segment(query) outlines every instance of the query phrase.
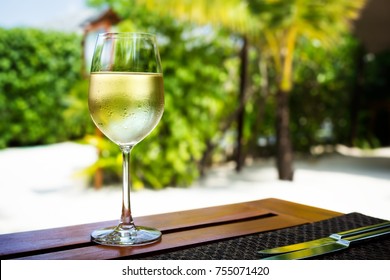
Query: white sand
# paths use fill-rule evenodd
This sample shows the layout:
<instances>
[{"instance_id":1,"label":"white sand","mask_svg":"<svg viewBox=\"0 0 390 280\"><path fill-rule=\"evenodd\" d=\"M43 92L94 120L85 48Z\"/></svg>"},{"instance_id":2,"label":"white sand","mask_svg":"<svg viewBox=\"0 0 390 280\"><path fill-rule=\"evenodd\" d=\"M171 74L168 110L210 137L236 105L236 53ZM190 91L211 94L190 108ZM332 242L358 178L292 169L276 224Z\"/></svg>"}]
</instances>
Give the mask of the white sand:
<instances>
[{"instance_id":1,"label":"white sand","mask_svg":"<svg viewBox=\"0 0 390 280\"><path fill-rule=\"evenodd\" d=\"M285 182L277 180L276 171L272 160L258 162L246 168L238 175L231 164L211 170L206 178L187 188L168 188L160 191L144 190L132 193L132 208L134 216L162 213L274 197L346 213L355 212L390 220L390 149L379 149L365 154L357 149L350 149L339 146L336 153L323 156L316 160L296 160L294 182ZM86 179L73 175L97 160L95 149L90 146L68 143L29 148L8 149L0 151L0 234L4 233L62 226L116 219L120 217L121 191L119 187L107 187L99 191L87 187Z\"/></svg>"}]
</instances>

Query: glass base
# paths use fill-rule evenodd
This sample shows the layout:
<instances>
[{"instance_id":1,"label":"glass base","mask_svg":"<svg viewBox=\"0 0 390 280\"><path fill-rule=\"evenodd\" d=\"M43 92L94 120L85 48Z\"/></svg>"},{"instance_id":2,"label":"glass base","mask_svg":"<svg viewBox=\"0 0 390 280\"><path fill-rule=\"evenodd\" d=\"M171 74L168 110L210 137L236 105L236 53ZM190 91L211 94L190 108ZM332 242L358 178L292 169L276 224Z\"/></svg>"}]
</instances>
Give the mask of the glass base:
<instances>
[{"instance_id":1,"label":"glass base","mask_svg":"<svg viewBox=\"0 0 390 280\"><path fill-rule=\"evenodd\" d=\"M162 234L159 230L152 228L140 226L126 227L119 225L120 226L105 228L93 231L91 235L91 240L96 243L104 245L115 246L136 246L145 245L157 242L161 239Z\"/></svg>"}]
</instances>

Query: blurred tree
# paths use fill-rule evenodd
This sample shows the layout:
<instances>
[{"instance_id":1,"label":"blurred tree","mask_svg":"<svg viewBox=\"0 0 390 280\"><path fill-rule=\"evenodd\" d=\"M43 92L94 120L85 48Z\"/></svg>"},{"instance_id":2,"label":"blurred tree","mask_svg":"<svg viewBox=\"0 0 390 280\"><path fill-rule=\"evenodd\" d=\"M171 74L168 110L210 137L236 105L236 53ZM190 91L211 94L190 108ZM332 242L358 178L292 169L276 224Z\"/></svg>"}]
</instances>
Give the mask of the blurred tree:
<instances>
[{"instance_id":1,"label":"blurred tree","mask_svg":"<svg viewBox=\"0 0 390 280\"><path fill-rule=\"evenodd\" d=\"M96 3L106 3L114 7L134 7L134 4L142 4L153 13L160 13L200 24L211 24L224 27L247 38L258 46L261 53L260 58L260 64L267 63L272 65L273 81L276 85L276 131L277 155L276 159L279 179L284 180L293 180L293 153L290 132L289 94L293 89L294 55L300 38L314 39L320 41L323 47L335 45L341 37L348 31L351 21L357 17L365 0L350 1L346 0L330 0L325 2L321 0L295 0L291 1L275 0L254 0L250 1L238 0L216 0L212 1L202 0L197 1L153 0L95 0ZM238 108L242 107L241 99ZM245 91L245 86L240 87ZM259 67L263 69L268 67Z\"/></svg>"},{"instance_id":2,"label":"blurred tree","mask_svg":"<svg viewBox=\"0 0 390 280\"><path fill-rule=\"evenodd\" d=\"M24 28L0 29L0 147L47 144L83 137L87 129L84 114L87 111L73 110L74 106L80 107L78 101L79 96L74 93L67 95L72 88L79 82L81 62L80 37L74 34L67 34L60 32Z\"/></svg>"},{"instance_id":3,"label":"blurred tree","mask_svg":"<svg viewBox=\"0 0 390 280\"><path fill-rule=\"evenodd\" d=\"M360 10L366 0L357 0L352 2L348 0L330 0L325 3L321 0L296 0L292 1L274 0L259 0L245 1L233 0L209 1L205 0L197 1L170 1L138 0L138 2L144 3L152 9L157 10L201 23L209 23L220 25L260 41L262 50L272 57L273 65L276 72L276 81L278 88L276 95L277 108L276 116L277 166L280 180L293 180L293 154L289 128L290 121L289 110L289 94L293 86L293 64L294 54L299 37L319 40L325 46L336 42L348 29L353 19L357 18ZM245 62L245 56L241 62Z\"/></svg>"},{"instance_id":4,"label":"blurred tree","mask_svg":"<svg viewBox=\"0 0 390 280\"><path fill-rule=\"evenodd\" d=\"M354 36L348 35L341 37L336 48L323 48L321 44L318 40L309 40L304 38L300 38L299 43L299 48L296 49L295 55L300 63L295 65L294 76L294 87L291 92L290 100L291 120L290 125L292 141L294 144L294 151L306 153L318 145L348 144L350 131L350 107L351 93L355 90L356 84L356 77L358 73L356 64L359 63L355 58L359 48L359 45Z\"/></svg>"},{"instance_id":5,"label":"blurred tree","mask_svg":"<svg viewBox=\"0 0 390 280\"><path fill-rule=\"evenodd\" d=\"M259 30L258 23L249 13L245 1L237 0L215 0L211 1L207 0L189 1L153 0L92 0L89 2L100 5L106 3L115 10L122 15L124 19L129 18L126 7L132 7L132 9L142 9L140 6L144 7L152 14L159 17L168 15L185 22L191 22L202 25L212 25L225 28L241 36L242 40L242 48L240 54L241 63L240 68L240 81L237 107L228 119L227 125L223 126L222 130L227 131L235 119L237 124L237 136L235 158L237 171L241 170L244 157L243 152L243 135L245 104L248 99L246 96L246 91L248 84L248 41L248 37L253 35ZM207 148L203 156L202 162L208 161L213 149L216 147L219 141L212 143L207 143ZM133 23L135 18L132 18Z\"/></svg>"},{"instance_id":6,"label":"blurred tree","mask_svg":"<svg viewBox=\"0 0 390 280\"><path fill-rule=\"evenodd\" d=\"M237 106L229 118L229 125L225 125L223 129L227 130L235 119L237 129L236 134L236 148L234 157L236 162L236 170L241 171L244 159L243 145L244 147L244 126L245 106L248 99L247 93L248 83L248 64L249 38L253 37L259 30L259 22L252 17L247 8L247 2L240 0L215 0L211 1L207 0L192 1L152 0L136 0L137 3L144 4L147 9L156 12L165 16L170 15L180 20L187 22L193 22L202 25L212 25L218 27L222 27L241 37L240 66L240 79ZM212 150L218 143L207 143L208 148L203 155L205 161L212 151Z\"/></svg>"},{"instance_id":7,"label":"blurred tree","mask_svg":"<svg viewBox=\"0 0 390 280\"><path fill-rule=\"evenodd\" d=\"M353 19L357 18L360 10L365 2L364 0L348 1L350 0L329 0L325 2L321 0L295 0L291 1L275 0L253 0L248 2L251 11L265 27L260 35L264 40L271 56L274 68L276 72L276 82L278 86L276 95L277 109L276 129L277 141L277 166L280 180L293 180L293 154L289 128L290 121L289 102L289 94L293 87L294 54L300 37L318 40L324 46L328 46L337 43L341 36L343 36L348 29Z\"/></svg>"}]
</instances>

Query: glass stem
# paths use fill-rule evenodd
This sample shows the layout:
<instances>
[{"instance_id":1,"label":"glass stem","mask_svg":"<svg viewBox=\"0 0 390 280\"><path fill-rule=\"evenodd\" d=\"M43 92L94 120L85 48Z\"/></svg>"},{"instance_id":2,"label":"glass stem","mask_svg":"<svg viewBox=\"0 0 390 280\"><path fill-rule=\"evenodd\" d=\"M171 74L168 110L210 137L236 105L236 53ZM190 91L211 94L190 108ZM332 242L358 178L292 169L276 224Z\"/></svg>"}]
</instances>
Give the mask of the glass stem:
<instances>
[{"instance_id":1,"label":"glass stem","mask_svg":"<svg viewBox=\"0 0 390 280\"><path fill-rule=\"evenodd\" d=\"M125 228L135 228L134 222L132 217L130 201L131 180L130 167L130 154L133 146L120 146L123 157L123 174L122 197L122 212L121 216L120 227Z\"/></svg>"}]
</instances>

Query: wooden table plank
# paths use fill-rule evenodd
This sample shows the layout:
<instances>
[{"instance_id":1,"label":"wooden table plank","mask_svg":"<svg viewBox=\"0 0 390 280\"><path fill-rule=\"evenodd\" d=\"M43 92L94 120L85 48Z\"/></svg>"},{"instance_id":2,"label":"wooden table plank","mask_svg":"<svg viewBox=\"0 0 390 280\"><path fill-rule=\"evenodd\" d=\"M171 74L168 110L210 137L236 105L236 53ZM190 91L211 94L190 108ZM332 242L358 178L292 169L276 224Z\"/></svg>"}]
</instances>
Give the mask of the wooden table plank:
<instances>
[{"instance_id":1,"label":"wooden table plank","mask_svg":"<svg viewBox=\"0 0 390 280\"><path fill-rule=\"evenodd\" d=\"M49 229L0 235L0 256L43 250L47 250L64 247L87 246L91 246L90 237L90 233L96 229L116 225L119 221L107 221L103 222ZM233 204L228 207L224 206L211 207L199 209L176 212L139 217L134 218L136 225L145 225L157 228L163 232L169 232L178 229L191 228L235 221L263 216L269 214L269 210L253 207L249 207L244 204Z\"/></svg>"},{"instance_id":2,"label":"wooden table plank","mask_svg":"<svg viewBox=\"0 0 390 280\"><path fill-rule=\"evenodd\" d=\"M145 246L129 247L114 247L98 245L96 246L91 246L69 250L37 255L20 258L21 259L31 259L35 260L44 259L79 259L84 260L107 259L113 259L135 257L138 255L152 252L155 253L160 253L171 249L203 244L207 242L221 240L233 237L241 236L259 232L264 232L306 223L307 221L299 218L295 218L285 215L278 216L270 216L263 218L253 220L192 229L172 233L164 234L161 241L157 243Z\"/></svg>"},{"instance_id":3,"label":"wooden table plank","mask_svg":"<svg viewBox=\"0 0 390 280\"><path fill-rule=\"evenodd\" d=\"M338 212L301 204L279 199L271 198L261 200L261 205L262 209L267 209L275 213L290 215L295 217L299 217L308 221L314 222L327 219L338 216L343 215L343 213ZM252 207L259 207L257 201L250 202L246 202L247 206Z\"/></svg>"},{"instance_id":4,"label":"wooden table plank","mask_svg":"<svg viewBox=\"0 0 390 280\"><path fill-rule=\"evenodd\" d=\"M136 224L150 226L158 228L163 232L163 239L158 243L140 247L113 247L98 245L90 242L90 232L95 229L115 225L117 221L111 221L53 229L0 235L0 258L59 259L103 259L122 258L156 251L162 251L183 246L187 246L231 237L277 229L327 219L342 214L336 212L277 199L264 199L255 201L169 213L140 217L135 219Z\"/></svg>"}]
</instances>

